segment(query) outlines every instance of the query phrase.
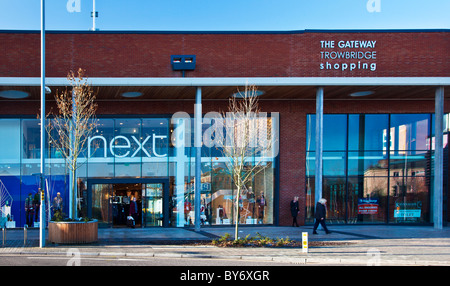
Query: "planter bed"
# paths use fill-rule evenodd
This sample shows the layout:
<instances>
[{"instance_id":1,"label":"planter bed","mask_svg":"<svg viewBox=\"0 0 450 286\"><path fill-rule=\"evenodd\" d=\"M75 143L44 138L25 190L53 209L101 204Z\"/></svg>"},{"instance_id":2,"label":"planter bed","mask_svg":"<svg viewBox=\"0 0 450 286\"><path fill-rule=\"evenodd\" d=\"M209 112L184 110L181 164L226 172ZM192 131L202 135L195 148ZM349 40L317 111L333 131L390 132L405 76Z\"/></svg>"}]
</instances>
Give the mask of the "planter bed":
<instances>
[{"instance_id":1,"label":"planter bed","mask_svg":"<svg viewBox=\"0 0 450 286\"><path fill-rule=\"evenodd\" d=\"M81 244L97 242L98 240L98 223L97 219L92 221L84 222L76 222L72 221L68 222L60 221L62 222L56 222L50 221L48 229L49 234L48 238L51 243L64 244Z\"/></svg>"}]
</instances>

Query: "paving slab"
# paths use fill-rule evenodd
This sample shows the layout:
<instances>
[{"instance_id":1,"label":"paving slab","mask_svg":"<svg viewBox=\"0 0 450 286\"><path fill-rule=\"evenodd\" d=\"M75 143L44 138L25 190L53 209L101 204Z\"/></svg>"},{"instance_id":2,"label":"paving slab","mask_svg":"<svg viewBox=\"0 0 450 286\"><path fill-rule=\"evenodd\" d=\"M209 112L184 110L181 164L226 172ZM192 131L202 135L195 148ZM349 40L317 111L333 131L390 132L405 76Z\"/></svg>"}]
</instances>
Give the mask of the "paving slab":
<instances>
[{"instance_id":1,"label":"paving slab","mask_svg":"<svg viewBox=\"0 0 450 286\"><path fill-rule=\"evenodd\" d=\"M330 225L332 233L328 235L319 230L317 235L312 235L312 226L290 227L264 226L239 228L239 235L243 237L247 235L254 236L258 234L273 238L284 238L288 237L293 240L301 241L303 232L308 232L310 246L307 253L301 248L280 247L219 247L198 243L208 241L228 233L234 236L234 227L203 227L199 233L190 228L99 229L99 239L98 243L82 245L56 245L47 243L46 247L39 248L39 229L28 229L27 240L24 245L23 229L7 230L5 245L0 246L0 254L33 255L43 254L65 255L76 250L80 256L97 256L162 257L216 259L234 259L256 261L273 261L309 265L427 265L450 266L450 228L446 227L441 230L437 230L430 226L365 226L346 225L334 226Z\"/></svg>"}]
</instances>

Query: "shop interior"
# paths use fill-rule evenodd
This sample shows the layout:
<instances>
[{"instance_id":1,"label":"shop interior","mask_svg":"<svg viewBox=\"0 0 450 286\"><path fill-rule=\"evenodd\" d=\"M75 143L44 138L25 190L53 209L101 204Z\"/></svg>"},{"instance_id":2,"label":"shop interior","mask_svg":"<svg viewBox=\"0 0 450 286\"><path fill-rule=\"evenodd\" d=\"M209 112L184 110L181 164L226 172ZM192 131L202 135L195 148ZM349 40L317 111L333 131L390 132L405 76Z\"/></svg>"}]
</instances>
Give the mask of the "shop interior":
<instances>
[{"instance_id":1,"label":"shop interior","mask_svg":"<svg viewBox=\"0 0 450 286\"><path fill-rule=\"evenodd\" d=\"M121 183L121 184L113 184L112 209L113 227L142 227L142 185L139 183L126 184ZM132 217L134 222L128 218Z\"/></svg>"}]
</instances>

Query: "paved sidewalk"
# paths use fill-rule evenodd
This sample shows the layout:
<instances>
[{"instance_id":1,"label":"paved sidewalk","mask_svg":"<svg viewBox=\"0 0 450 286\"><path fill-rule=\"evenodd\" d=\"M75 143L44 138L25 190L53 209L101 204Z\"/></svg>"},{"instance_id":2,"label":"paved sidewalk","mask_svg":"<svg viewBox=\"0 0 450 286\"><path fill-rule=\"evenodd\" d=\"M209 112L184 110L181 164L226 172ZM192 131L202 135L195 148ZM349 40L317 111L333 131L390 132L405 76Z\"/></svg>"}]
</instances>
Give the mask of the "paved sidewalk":
<instances>
[{"instance_id":1,"label":"paved sidewalk","mask_svg":"<svg viewBox=\"0 0 450 286\"><path fill-rule=\"evenodd\" d=\"M328 235L319 230L319 235L312 235L312 226L292 227L259 226L251 227L243 226L239 228L239 234L244 238L248 233L252 236L259 234L273 238L280 237L288 237L293 240L301 241L302 232L308 232L311 246L306 254L301 248L249 248L218 247L207 245L193 245L186 242L209 241L227 233L234 234L234 227L202 227L200 232L196 232L191 229L177 228L157 228L135 229L120 228L99 229L99 243L84 245L55 245L47 243L46 247L40 249L38 239L39 231L35 229L29 229L25 246L23 233L21 229L7 230L5 246L0 247L0 255L5 253L22 255L37 254L67 255L68 250L75 248L79 251L81 256L89 256L168 257L217 259L221 258L232 259L241 259L255 261L273 261L312 265L450 265L450 228L446 227L442 230L436 230L430 226L377 226L333 225L329 227L332 233Z\"/></svg>"}]
</instances>

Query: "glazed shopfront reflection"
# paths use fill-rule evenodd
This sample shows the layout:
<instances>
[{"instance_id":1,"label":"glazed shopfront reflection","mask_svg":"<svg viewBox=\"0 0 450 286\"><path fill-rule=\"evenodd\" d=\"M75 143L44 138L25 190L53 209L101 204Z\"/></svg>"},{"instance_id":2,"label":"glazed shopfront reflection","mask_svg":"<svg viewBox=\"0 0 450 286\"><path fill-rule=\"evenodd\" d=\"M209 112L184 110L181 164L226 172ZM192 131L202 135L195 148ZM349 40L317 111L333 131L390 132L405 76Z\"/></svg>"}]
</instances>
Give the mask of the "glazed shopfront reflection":
<instances>
[{"instance_id":1,"label":"glazed shopfront reflection","mask_svg":"<svg viewBox=\"0 0 450 286\"><path fill-rule=\"evenodd\" d=\"M84 151L79 162L81 166L77 171L78 183L82 196L80 215L96 217L104 227L124 226L124 215L128 216L132 198L137 199L136 227L157 226L181 227L194 224L194 191L195 149L190 147L178 148L172 145L171 136L176 125L172 124L170 118L99 118L94 134L88 139L89 145ZM34 174L39 173L40 135L40 120L29 118L2 118L0 122L0 179L11 197L7 205L11 207L10 219L15 222L16 227L23 227L26 215L23 206L30 192L33 196L38 192L39 180ZM235 192L226 167L227 159L222 157L220 149L203 147L201 162L201 217L203 225L224 225L233 223L233 199ZM274 182L275 167L273 158L263 158L263 163L266 167L242 193L239 203L240 209L240 222L244 224L273 224ZM50 198L55 197L57 192L61 193L65 208L63 212L68 215L69 196L68 177L64 159L51 143L47 141L48 156L46 172ZM185 130L185 138L194 138L192 131ZM209 124L203 124L204 131L208 128ZM35 221L40 220L38 212Z\"/></svg>"},{"instance_id":2,"label":"glazed shopfront reflection","mask_svg":"<svg viewBox=\"0 0 450 286\"><path fill-rule=\"evenodd\" d=\"M77 171L78 184L82 197L80 215L96 217L103 226L124 226L122 214L129 215L129 207L132 197L137 198L137 226L162 226L183 227L194 223L194 203L195 151L193 147L177 148L170 141L173 130L178 126L171 123L171 118L100 118L94 133L88 140L89 144L79 160L81 166ZM34 174L39 173L40 135L39 119L23 118L0 118L0 179L11 196L8 206L12 206L10 216L17 227L23 227L26 215L23 207L30 192L33 196L38 192L39 180ZM201 162L201 217L203 225L220 225L233 224L233 207L235 191L226 167L227 159L222 157L220 150L213 147L209 148L203 147ZM244 224L273 224L274 182L275 167L273 158L263 158L263 165L267 166L244 190L239 200L240 222ZM51 143L47 141L48 157L46 164L47 183L49 190L49 197L54 198L60 192L65 205L64 213L68 215L69 196L68 177L64 159ZM185 138L194 138L192 131L185 130ZM208 128L209 124L203 124L204 131ZM35 221L40 220L38 212Z\"/></svg>"},{"instance_id":3,"label":"glazed shopfront reflection","mask_svg":"<svg viewBox=\"0 0 450 286\"><path fill-rule=\"evenodd\" d=\"M140 227L163 226L168 226L168 220L169 216L163 216L167 212L167 204L168 182L163 180L144 179L144 180L101 179L99 180L91 180L88 185L89 194L93 197L88 198L88 216L98 219L100 227Z\"/></svg>"},{"instance_id":4,"label":"glazed shopfront reflection","mask_svg":"<svg viewBox=\"0 0 450 286\"><path fill-rule=\"evenodd\" d=\"M331 223L430 223L431 208L430 191L432 186L434 149L434 116L430 114L335 114L324 115L323 190L323 197L327 198L328 218ZM312 223L314 208L315 170L315 148L314 144L315 132L315 115L308 115L307 135L306 176L307 208L306 213L307 221ZM447 150L448 121L450 116L445 115L444 150Z\"/></svg>"},{"instance_id":5,"label":"glazed shopfront reflection","mask_svg":"<svg viewBox=\"0 0 450 286\"><path fill-rule=\"evenodd\" d=\"M90 153L90 158L78 174L87 186L86 199L86 212L99 220L106 226L124 226L122 210L126 213L129 208L128 203L133 196L137 198L139 209L138 226L163 226L182 227L194 224L195 213L194 199L195 149L188 147L180 148L173 146L170 139L175 128L180 127L172 125L169 119L100 119L94 135L88 140L89 144L86 152ZM203 225L225 225L234 223L233 219L235 190L226 166L227 160L216 147L207 148L203 146L201 162L201 221ZM262 158L264 168L243 191L239 200L240 224L273 224L274 158ZM134 188L132 192L121 190L127 185ZM189 129L183 129L187 138L194 138L193 134L187 134ZM203 129L207 130L209 125L203 123Z\"/></svg>"}]
</instances>

